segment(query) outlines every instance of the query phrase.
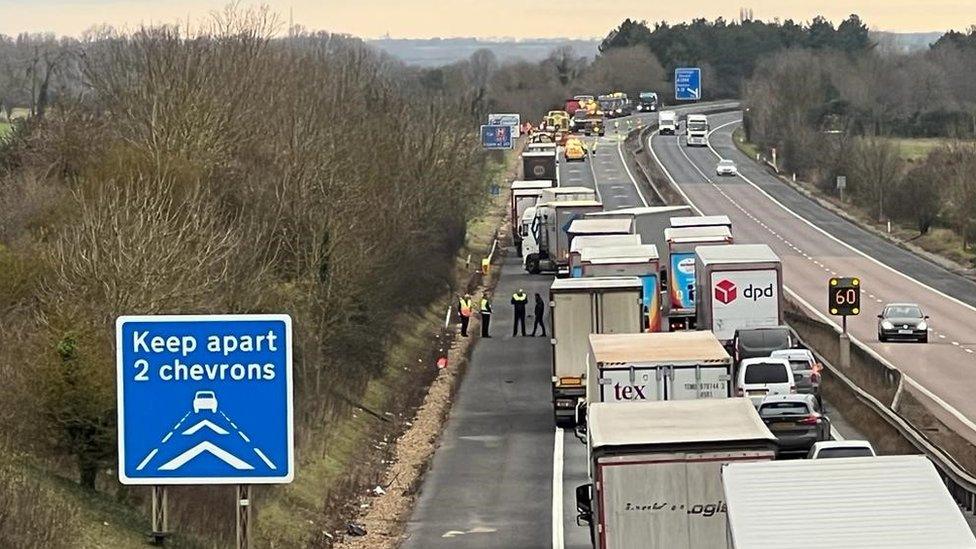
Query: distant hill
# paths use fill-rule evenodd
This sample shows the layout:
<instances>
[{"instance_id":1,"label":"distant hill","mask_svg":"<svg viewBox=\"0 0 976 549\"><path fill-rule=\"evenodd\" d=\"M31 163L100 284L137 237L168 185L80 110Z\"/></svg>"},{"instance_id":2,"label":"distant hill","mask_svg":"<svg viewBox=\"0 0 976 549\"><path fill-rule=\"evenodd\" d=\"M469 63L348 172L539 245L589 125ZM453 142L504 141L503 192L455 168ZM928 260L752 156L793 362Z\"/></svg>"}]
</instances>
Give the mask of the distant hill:
<instances>
[{"instance_id":1,"label":"distant hill","mask_svg":"<svg viewBox=\"0 0 976 549\"><path fill-rule=\"evenodd\" d=\"M595 57L600 40L572 39L494 39L460 38L408 39L383 38L367 40L368 43L409 64L428 67L448 64L467 58L478 49L490 49L500 62L520 60L535 62L543 60L555 49L565 46L571 46L579 56Z\"/></svg>"},{"instance_id":2,"label":"distant hill","mask_svg":"<svg viewBox=\"0 0 976 549\"><path fill-rule=\"evenodd\" d=\"M872 31L870 34L872 39L876 42L883 51L889 53L909 53L926 49L933 43L937 41L943 34L942 32L906 33L883 32L879 31Z\"/></svg>"}]
</instances>

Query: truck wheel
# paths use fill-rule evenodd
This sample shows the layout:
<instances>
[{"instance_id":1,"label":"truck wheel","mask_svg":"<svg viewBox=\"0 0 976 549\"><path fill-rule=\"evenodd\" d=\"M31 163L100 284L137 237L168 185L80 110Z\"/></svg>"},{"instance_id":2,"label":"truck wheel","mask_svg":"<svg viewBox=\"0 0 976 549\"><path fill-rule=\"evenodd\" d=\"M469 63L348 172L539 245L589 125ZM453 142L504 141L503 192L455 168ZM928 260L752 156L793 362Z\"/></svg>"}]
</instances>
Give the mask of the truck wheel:
<instances>
[{"instance_id":1,"label":"truck wheel","mask_svg":"<svg viewBox=\"0 0 976 549\"><path fill-rule=\"evenodd\" d=\"M532 257L526 260L526 270L531 274L535 275L541 273L539 266L539 261L538 257Z\"/></svg>"}]
</instances>

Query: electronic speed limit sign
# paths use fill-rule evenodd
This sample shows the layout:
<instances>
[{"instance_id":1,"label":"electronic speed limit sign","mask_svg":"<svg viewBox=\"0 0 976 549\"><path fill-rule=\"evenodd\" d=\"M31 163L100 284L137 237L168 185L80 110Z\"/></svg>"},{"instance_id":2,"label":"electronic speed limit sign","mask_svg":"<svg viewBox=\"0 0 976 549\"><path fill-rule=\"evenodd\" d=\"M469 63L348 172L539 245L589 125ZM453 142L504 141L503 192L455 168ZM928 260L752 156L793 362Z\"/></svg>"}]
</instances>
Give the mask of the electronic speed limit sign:
<instances>
[{"instance_id":1,"label":"electronic speed limit sign","mask_svg":"<svg viewBox=\"0 0 976 549\"><path fill-rule=\"evenodd\" d=\"M860 314L860 295L861 287L859 278L855 277L834 277L829 280L828 293L828 309L832 315L845 316L855 316Z\"/></svg>"}]
</instances>

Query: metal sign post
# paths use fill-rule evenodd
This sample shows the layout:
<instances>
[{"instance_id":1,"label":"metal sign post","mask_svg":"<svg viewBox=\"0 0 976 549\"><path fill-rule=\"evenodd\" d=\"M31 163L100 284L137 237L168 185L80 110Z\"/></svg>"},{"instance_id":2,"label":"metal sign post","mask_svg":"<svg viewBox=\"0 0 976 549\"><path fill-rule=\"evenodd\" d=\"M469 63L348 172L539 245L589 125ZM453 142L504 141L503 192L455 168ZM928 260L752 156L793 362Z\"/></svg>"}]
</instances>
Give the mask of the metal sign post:
<instances>
[{"instance_id":1,"label":"metal sign post","mask_svg":"<svg viewBox=\"0 0 976 549\"><path fill-rule=\"evenodd\" d=\"M152 522L151 543L155 545L162 545L168 534L167 499L167 493L166 486L154 485L152 488Z\"/></svg>"},{"instance_id":2,"label":"metal sign post","mask_svg":"<svg viewBox=\"0 0 976 549\"><path fill-rule=\"evenodd\" d=\"M250 533L251 509L252 505L251 498L251 486L246 484L236 486L236 531L237 549L249 549L250 545Z\"/></svg>"},{"instance_id":3,"label":"metal sign post","mask_svg":"<svg viewBox=\"0 0 976 549\"><path fill-rule=\"evenodd\" d=\"M847 316L858 316L861 312L860 305L860 294L861 290L860 279L856 277L834 277L829 280L828 291L828 310L833 315L838 315L842 317L842 329L839 339L839 356L840 366L844 368L850 367L850 339L847 327Z\"/></svg>"},{"instance_id":4,"label":"metal sign post","mask_svg":"<svg viewBox=\"0 0 976 549\"><path fill-rule=\"evenodd\" d=\"M844 192L846 188L847 179L846 176L837 176L836 181L836 187L839 193L839 197L842 204L844 201Z\"/></svg>"}]
</instances>

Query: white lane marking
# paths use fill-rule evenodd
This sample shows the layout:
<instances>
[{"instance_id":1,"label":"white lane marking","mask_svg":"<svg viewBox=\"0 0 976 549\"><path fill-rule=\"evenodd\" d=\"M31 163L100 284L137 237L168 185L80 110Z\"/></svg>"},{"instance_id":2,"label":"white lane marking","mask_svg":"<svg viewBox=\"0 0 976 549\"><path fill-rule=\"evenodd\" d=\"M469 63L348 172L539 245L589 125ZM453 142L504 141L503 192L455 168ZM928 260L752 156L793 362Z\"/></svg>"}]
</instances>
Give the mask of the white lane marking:
<instances>
[{"instance_id":1,"label":"white lane marking","mask_svg":"<svg viewBox=\"0 0 976 549\"><path fill-rule=\"evenodd\" d=\"M628 176L633 183L644 206L647 207L649 204L642 192L636 180L631 172L623 155L620 141L617 144L617 151L621 161L626 171Z\"/></svg>"},{"instance_id":2,"label":"white lane marking","mask_svg":"<svg viewBox=\"0 0 976 549\"><path fill-rule=\"evenodd\" d=\"M909 383L917 390L943 408L958 421L971 430L976 432L976 424L952 406L913 379L913 378L895 366L875 350L864 343L849 333L850 340L861 348L876 360L892 369L900 371L902 381ZM653 138L658 132L656 130L648 139L648 148L651 152L652 156L665 174L685 200L688 205L700 215L704 213L690 199L660 160L653 148ZM784 291L799 302L822 321L840 331L842 327L815 308L784 284ZM901 385L900 384L895 397L901 393ZM795 213L791 212L795 216L799 217ZM896 401L893 401L893 408Z\"/></svg>"},{"instance_id":3,"label":"white lane marking","mask_svg":"<svg viewBox=\"0 0 976 549\"><path fill-rule=\"evenodd\" d=\"M954 346L959 346L959 342L955 341L953 341L950 343Z\"/></svg>"},{"instance_id":4,"label":"white lane marking","mask_svg":"<svg viewBox=\"0 0 976 549\"><path fill-rule=\"evenodd\" d=\"M915 284L976 313L976 308L952 296L947 294L893 268L864 252L841 240L800 215L773 197L750 179L740 174L740 177L775 204L796 218L835 242L883 268ZM742 123L741 119L718 126L706 136L706 144L716 157L722 158L720 154L713 148L709 140L711 135L720 129L733 124Z\"/></svg>"},{"instance_id":5,"label":"white lane marking","mask_svg":"<svg viewBox=\"0 0 976 549\"><path fill-rule=\"evenodd\" d=\"M564 545L564 532L562 511L563 499L563 460L564 430L560 427L555 427L555 434L553 456L552 499L552 549L563 549Z\"/></svg>"},{"instance_id":6,"label":"white lane marking","mask_svg":"<svg viewBox=\"0 0 976 549\"><path fill-rule=\"evenodd\" d=\"M137 467L136 470L139 471L143 470L144 468L158 452L158 448L154 448L144 459Z\"/></svg>"},{"instance_id":7,"label":"white lane marking","mask_svg":"<svg viewBox=\"0 0 976 549\"><path fill-rule=\"evenodd\" d=\"M942 339L944 339L947 337L943 334L939 334L938 337Z\"/></svg>"}]
</instances>

